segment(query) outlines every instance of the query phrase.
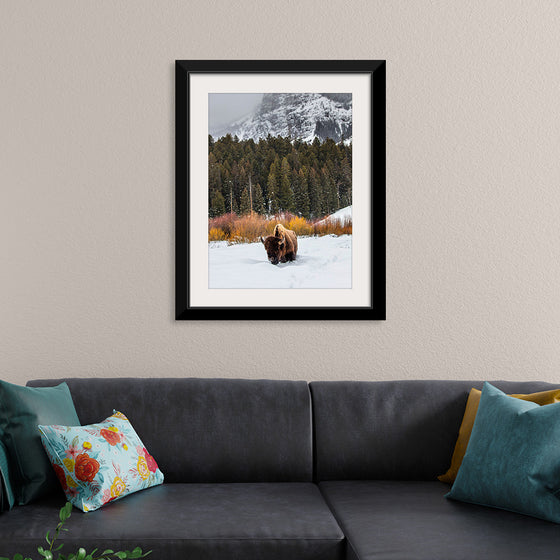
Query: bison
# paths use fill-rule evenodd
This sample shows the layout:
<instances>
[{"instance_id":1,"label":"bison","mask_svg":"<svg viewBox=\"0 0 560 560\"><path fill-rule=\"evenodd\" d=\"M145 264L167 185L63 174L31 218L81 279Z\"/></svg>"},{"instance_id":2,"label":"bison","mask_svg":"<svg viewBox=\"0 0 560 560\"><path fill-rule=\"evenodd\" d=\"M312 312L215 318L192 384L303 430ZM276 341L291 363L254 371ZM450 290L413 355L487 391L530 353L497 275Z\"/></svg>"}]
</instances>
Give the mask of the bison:
<instances>
[{"instance_id":1,"label":"bison","mask_svg":"<svg viewBox=\"0 0 560 560\"><path fill-rule=\"evenodd\" d=\"M288 261L295 261L298 247L296 234L291 230L286 229L283 225L277 224L272 235L268 236L264 239L260 237L261 242L263 243L268 255L268 260L276 266L279 262L284 263Z\"/></svg>"}]
</instances>

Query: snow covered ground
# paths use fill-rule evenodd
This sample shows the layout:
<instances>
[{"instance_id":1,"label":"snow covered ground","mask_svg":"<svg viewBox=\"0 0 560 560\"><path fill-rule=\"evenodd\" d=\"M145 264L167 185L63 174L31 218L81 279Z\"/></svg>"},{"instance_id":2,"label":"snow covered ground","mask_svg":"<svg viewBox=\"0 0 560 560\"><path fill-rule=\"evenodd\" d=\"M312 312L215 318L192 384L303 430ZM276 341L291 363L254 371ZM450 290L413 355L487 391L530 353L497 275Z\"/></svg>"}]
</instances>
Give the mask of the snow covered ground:
<instances>
[{"instance_id":1,"label":"snow covered ground","mask_svg":"<svg viewBox=\"0 0 560 560\"><path fill-rule=\"evenodd\" d=\"M342 208L324 219L318 222L319 224L323 223L327 221L335 222L335 221L344 223L346 219L352 220L352 205Z\"/></svg>"},{"instance_id":2,"label":"snow covered ground","mask_svg":"<svg viewBox=\"0 0 560 560\"><path fill-rule=\"evenodd\" d=\"M277 265L273 265L268 261L266 252L262 243L228 245L227 242L209 242L209 288L226 289L238 288L245 289L255 289L272 288L276 289L293 288L331 289L336 288L350 289L352 285L352 260L351 256L352 236L344 236L302 237L298 238L298 253L296 261Z\"/></svg>"}]
</instances>

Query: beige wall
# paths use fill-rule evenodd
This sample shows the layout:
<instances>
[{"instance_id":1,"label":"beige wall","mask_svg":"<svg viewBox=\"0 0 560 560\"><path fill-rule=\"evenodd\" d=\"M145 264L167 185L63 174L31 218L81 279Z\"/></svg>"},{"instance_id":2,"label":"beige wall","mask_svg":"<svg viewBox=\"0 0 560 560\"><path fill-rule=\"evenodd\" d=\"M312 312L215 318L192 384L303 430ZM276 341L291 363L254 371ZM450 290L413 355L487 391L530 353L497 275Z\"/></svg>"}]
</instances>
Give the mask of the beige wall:
<instances>
[{"instance_id":1,"label":"beige wall","mask_svg":"<svg viewBox=\"0 0 560 560\"><path fill-rule=\"evenodd\" d=\"M275 1L50 1L0 0L0 378L19 383L45 376L227 376L323 379L460 378L560 379L560 4L555 0L409 1L293 0ZM174 267L174 60L178 58L346 58L387 59L387 321L362 323L292 322L226 322L178 323L173 321Z\"/></svg>"}]
</instances>

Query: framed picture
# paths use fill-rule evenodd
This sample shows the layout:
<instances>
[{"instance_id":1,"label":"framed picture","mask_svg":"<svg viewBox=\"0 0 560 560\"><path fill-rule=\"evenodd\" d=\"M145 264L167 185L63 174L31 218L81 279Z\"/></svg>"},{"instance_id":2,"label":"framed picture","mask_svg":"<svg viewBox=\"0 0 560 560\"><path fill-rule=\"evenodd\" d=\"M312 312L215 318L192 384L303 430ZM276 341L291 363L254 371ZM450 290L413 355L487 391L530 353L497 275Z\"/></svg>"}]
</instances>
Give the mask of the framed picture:
<instances>
[{"instance_id":1,"label":"framed picture","mask_svg":"<svg viewBox=\"0 0 560 560\"><path fill-rule=\"evenodd\" d=\"M385 61L197 61L176 61L176 320L234 319L339 320L385 320Z\"/></svg>"}]
</instances>

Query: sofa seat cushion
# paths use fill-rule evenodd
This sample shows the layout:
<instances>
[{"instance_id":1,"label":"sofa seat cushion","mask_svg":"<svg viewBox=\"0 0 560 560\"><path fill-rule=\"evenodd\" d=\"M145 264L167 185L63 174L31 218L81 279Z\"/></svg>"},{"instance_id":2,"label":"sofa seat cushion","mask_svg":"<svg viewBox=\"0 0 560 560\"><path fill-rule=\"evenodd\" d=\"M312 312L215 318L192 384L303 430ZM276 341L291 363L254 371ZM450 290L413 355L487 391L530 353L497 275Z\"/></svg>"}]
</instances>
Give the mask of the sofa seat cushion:
<instances>
[{"instance_id":1,"label":"sofa seat cushion","mask_svg":"<svg viewBox=\"0 0 560 560\"><path fill-rule=\"evenodd\" d=\"M84 546L89 551L94 548L130 549L138 545L144 550L154 550L150 556L154 560L249 560L254 559L281 560L342 560L345 542L343 534L325 502L317 486L311 483L264 483L190 484L176 483L157 486L129 496L100 509L86 514L74 509L68 522L63 553L74 552L77 546ZM8 556L18 552L32 556L38 545L44 545L45 531L54 529L61 503L51 499L15 509L2 515L0 522L0 556Z\"/></svg>"},{"instance_id":2,"label":"sofa seat cushion","mask_svg":"<svg viewBox=\"0 0 560 560\"><path fill-rule=\"evenodd\" d=\"M349 560L488 560L535 560L557 559L560 548L560 533L556 524L514 513L445 499L444 495L449 488L439 482L411 481L333 481L321 483L320 488L345 534L349 545Z\"/></svg>"}]
</instances>

